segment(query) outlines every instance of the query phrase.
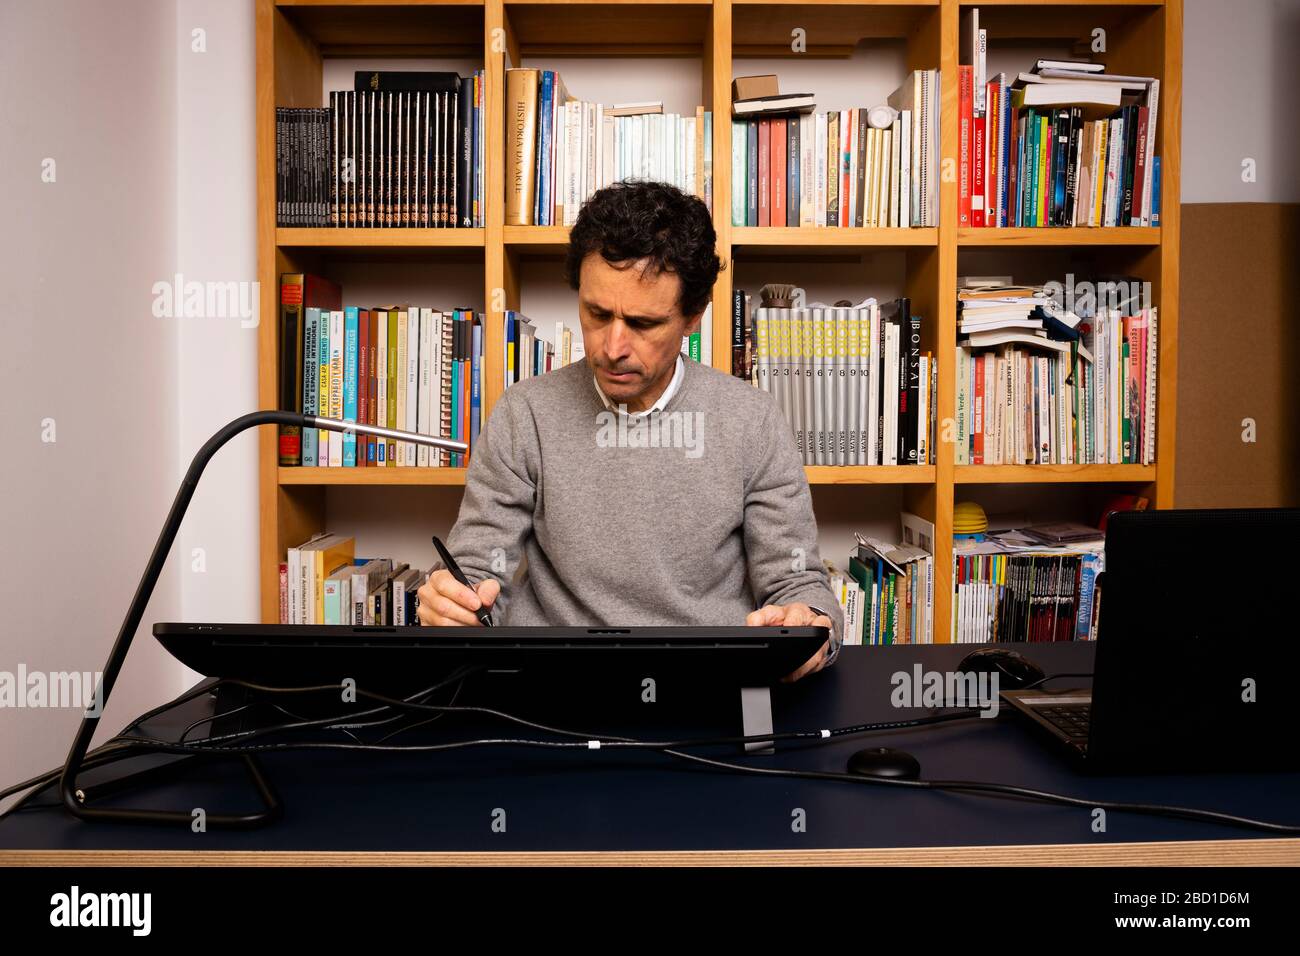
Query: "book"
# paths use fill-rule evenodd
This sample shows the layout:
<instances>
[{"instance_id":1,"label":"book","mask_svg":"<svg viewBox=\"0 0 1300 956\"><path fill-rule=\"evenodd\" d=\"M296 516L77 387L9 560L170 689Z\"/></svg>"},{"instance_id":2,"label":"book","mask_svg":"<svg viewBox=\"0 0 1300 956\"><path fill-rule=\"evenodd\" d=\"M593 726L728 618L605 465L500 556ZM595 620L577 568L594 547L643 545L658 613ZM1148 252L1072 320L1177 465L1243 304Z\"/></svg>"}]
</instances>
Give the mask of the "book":
<instances>
[{"instance_id":1,"label":"book","mask_svg":"<svg viewBox=\"0 0 1300 956\"><path fill-rule=\"evenodd\" d=\"M312 353L304 350L304 336L306 324L306 309L333 310L341 306L341 290L336 284L317 276L301 273L284 273L280 280L280 310L277 328L277 368L279 384L279 406L282 410L302 412L304 392L309 376L305 368L306 357ZM278 430L278 457L280 465L293 466L302 464L302 435L299 426L279 425ZM316 319L316 334L319 335L319 310ZM318 396L313 395L313 405L318 401Z\"/></svg>"}]
</instances>

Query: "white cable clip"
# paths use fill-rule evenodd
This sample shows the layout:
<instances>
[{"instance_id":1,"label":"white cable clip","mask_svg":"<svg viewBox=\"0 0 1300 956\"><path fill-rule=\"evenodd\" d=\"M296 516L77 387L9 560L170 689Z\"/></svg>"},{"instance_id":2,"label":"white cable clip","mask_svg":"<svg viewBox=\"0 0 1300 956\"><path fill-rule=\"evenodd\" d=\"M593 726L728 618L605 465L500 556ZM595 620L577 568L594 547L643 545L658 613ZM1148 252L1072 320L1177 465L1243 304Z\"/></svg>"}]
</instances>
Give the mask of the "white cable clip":
<instances>
[{"instance_id":1,"label":"white cable clip","mask_svg":"<svg viewBox=\"0 0 1300 956\"><path fill-rule=\"evenodd\" d=\"M826 739L831 737L831 731L828 729L822 729L820 732L822 738Z\"/></svg>"},{"instance_id":2,"label":"white cable clip","mask_svg":"<svg viewBox=\"0 0 1300 956\"><path fill-rule=\"evenodd\" d=\"M589 750L599 750L601 747L601 741L597 740L588 740L588 746Z\"/></svg>"}]
</instances>

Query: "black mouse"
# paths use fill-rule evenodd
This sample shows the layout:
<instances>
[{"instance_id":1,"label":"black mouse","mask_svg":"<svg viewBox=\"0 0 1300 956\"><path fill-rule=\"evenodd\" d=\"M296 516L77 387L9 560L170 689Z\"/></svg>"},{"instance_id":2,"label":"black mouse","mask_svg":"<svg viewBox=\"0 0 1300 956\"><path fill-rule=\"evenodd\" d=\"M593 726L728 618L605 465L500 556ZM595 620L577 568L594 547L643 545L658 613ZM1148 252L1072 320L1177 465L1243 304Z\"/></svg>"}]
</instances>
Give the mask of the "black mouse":
<instances>
[{"instance_id":1,"label":"black mouse","mask_svg":"<svg viewBox=\"0 0 1300 956\"><path fill-rule=\"evenodd\" d=\"M994 648L985 648L973 652L964 657L958 666L957 671L968 673L998 673L999 688L1018 689L1042 680L1046 676L1043 670L1019 652L1010 649Z\"/></svg>"},{"instance_id":2,"label":"black mouse","mask_svg":"<svg viewBox=\"0 0 1300 956\"><path fill-rule=\"evenodd\" d=\"M904 751L881 747L861 750L854 753L848 760L847 768L850 773L866 776L900 779L918 779L920 774L920 765L916 758Z\"/></svg>"}]
</instances>

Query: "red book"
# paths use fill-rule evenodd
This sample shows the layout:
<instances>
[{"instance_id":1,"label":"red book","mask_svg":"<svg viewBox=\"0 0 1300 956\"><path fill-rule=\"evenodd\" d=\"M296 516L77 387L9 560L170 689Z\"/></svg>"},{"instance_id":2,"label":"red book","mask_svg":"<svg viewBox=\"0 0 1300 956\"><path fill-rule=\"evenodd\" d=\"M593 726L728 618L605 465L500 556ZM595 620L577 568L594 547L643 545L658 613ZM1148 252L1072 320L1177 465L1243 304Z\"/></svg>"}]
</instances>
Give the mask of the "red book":
<instances>
[{"instance_id":1,"label":"red book","mask_svg":"<svg viewBox=\"0 0 1300 956\"><path fill-rule=\"evenodd\" d=\"M306 308L310 307L325 310L341 310L341 289L337 284L313 275L300 273L283 273L280 282L280 313L276 331L277 339L278 402L281 410L301 412L303 399L303 335ZM278 464L285 466L301 464L301 427L294 425L279 425L278 430Z\"/></svg>"},{"instance_id":2,"label":"red book","mask_svg":"<svg viewBox=\"0 0 1300 956\"><path fill-rule=\"evenodd\" d=\"M770 156L771 120L767 118L760 118L758 128L758 226L767 226L771 225L770 194Z\"/></svg>"},{"instance_id":3,"label":"red book","mask_svg":"<svg viewBox=\"0 0 1300 956\"><path fill-rule=\"evenodd\" d=\"M1148 106L1141 106L1138 110L1138 120L1132 194L1132 211L1129 225L1142 226L1142 205L1143 201L1146 160L1145 142L1148 134L1149 110Z\"/></svg>"},{"instance_id":4,"label":"red book","mask_svg":"<svg viewBox=\"0 0 1300 956\"><path fill-rule=\"evenodd\" d=\"M850 181L850 172L851 164L849 154L852 144L852 132L857 126L857 115L856 108L841 112L840 142L837 148L837 158L840 182L840 196L839 207L840 217L839 226L844 227L853 226L855 210L850 206L852 191Z\"/></svg>"},{"instance_id":5,"label":"red book","mask_svg":"<svg viewBox=\"0 0 1300 956\"><path fill-rule=\"evenodd\" d=\"M986 223L985 207L986 199L986 170L985 157L986 117L982 115L974 118L972 142L972 184L970 206L971 225L975 227L984 227Z\"/></svg>"},{"instance_id":6,"label":"red book","mask_svg":"<svg viewBox=\"0 0 1300 956\"><path fill-rule=\"evenodd\" d=\"M973 89L973 65L958 65L959 116L959 156L958 171L959 197L959 227L971 226L971 177Z\"/></svg>"},{"instance_id":7,"label":"red book","mask_svg":"<svg viewBox=\"0 0 1300 956\"><path fill-rule=\"evenodd\" d=\"M973 446L971 460L973 464L984 464L984 376L985 354L974 355L975 373L975 398L973 408L973 424L972 428Z\"/></svg>"}]
</instances>

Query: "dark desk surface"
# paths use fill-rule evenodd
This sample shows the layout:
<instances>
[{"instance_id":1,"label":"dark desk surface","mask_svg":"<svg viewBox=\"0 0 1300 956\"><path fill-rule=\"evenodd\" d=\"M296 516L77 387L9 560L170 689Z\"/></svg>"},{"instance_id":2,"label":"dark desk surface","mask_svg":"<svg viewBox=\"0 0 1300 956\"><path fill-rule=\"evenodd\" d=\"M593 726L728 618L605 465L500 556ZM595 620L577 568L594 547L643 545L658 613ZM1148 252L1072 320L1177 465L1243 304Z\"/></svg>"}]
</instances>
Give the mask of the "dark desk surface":
<instances>
[{"instance_id":1,"label":"dark desk surface","mask_svg":"<svg viewBox=\"0 0 1300 956\"><path fill-rule=\"evenodd\" d=\"M366 754L337 751L279 752L261 758L286 807L282 821L255 831L207 831L84 823L56 808L26 810L0 821L0 849L7 851L131 851L123 860L175 860L149 851L280 851L302 860L305 852L331 851L330 860L392 861L367 854L415 853L411 860L580 861L586 853L603 862L664 861L661 851L686 852L685 860L1064 862L1300 862L1300 840L1174 819L1111 812L1104 833L1093 832L1091 811L1003 797L724 773L648 751L557 751L509 746L414 754ZM869 745L906 749L920 760L923 778L1002 782L1099 799L1177 804L1300 824L1300 774L1171 776L1092 778L1079 775L1005 707L1000 717L816 743L782 744L775 756L740 757L735 746L696 751L760 766L842 771L851 753ZM927 647L847 648L831 670L774 692L776 730L832 727L918 714L890 706L891 674L921 662L926 669L951 670L971 647L939 645ZM561 726L649 737L739 734L738 701L702 708L667 699L641 704L637 685L627 686L630 715L597 708L568 690L494 702L504 710ZM123 797L127 805L228 811L256 806L240 768L222 763L156 789ZM1049 673L1090 672L1093 646L1069 644L1021 648ZM498 723L470 727L457 715L434 725L445 740L470 736L537 737L534 732ZM87 862L87 855L0 852L0 861ZM791 822L802 809L807 830L795 833ZM505 833L492 829L500 810L505 812Z\"/></svg>"}]
</instances>

